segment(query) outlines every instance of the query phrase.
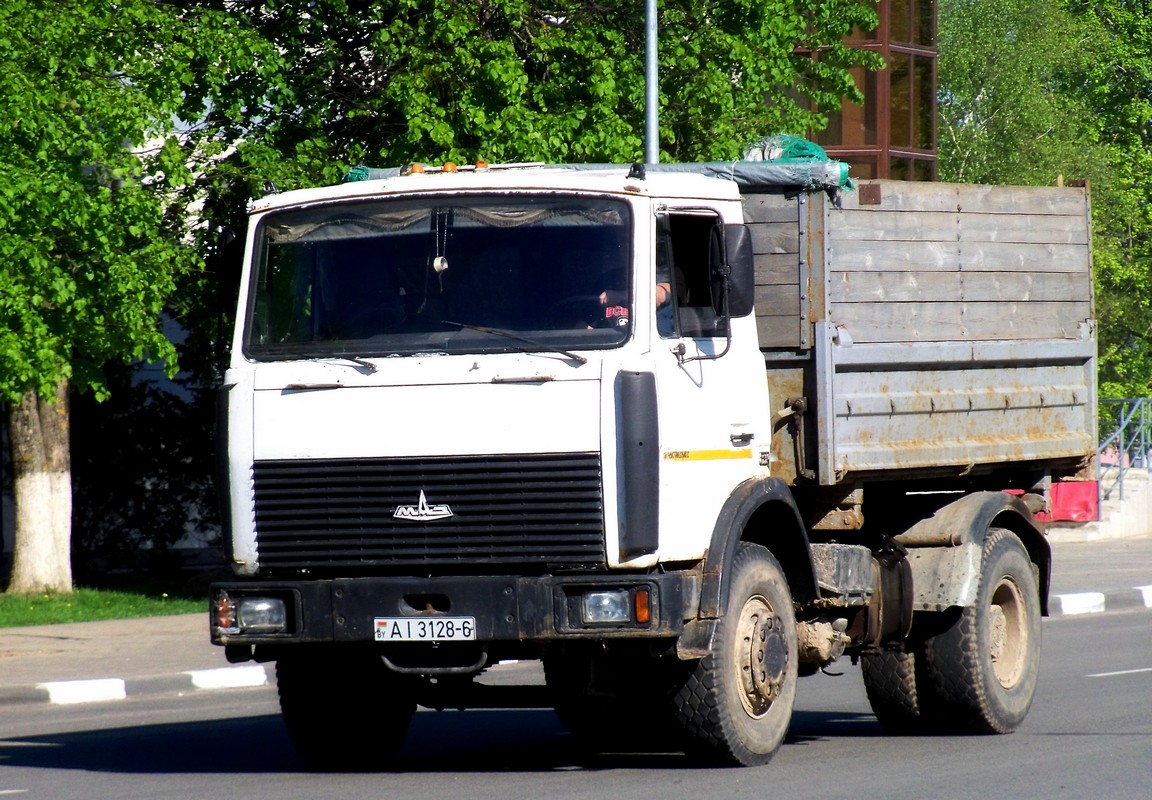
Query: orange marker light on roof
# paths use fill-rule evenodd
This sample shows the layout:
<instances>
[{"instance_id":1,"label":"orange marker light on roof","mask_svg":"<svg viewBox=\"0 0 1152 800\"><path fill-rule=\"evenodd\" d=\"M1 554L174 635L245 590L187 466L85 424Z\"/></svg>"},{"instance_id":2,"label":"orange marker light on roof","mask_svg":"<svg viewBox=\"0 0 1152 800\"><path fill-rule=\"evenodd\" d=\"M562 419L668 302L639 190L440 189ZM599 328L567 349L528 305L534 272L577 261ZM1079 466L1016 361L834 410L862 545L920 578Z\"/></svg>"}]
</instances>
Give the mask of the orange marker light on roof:
<instances>
[{"instance_id":1,"label":"orange marker light on roof","mask_svg":"<svg viewBox=\"0 0 1152 800\"><path fill-rule=\"evenodd\" d=\"M425 172L425 168L423 164L418 162L414 162L409 165L408 173L415 174L421 174Z\"/></svg>"},{"instance_id":2,"label":"orange marker light on roof","mask_svg":"<svg viewBox=\"0 0 1152 800\"><path fill-rule=\"evenodd\" d=\"M446 161L443 167L443 171L447 173L453 173L458 172L457 166L454 162Z\"/></svg>"},{"instance_id":3,"label":"orange marker light on roof","mask_svg":"<svg viewBox=\"0 0 1152 800\"><path fill-rule=\"evenodd\" d=\"M482 159L480 159L475 162L475 169L480 170L484 170L488 168L488 162Z\"/></svg>"}]
</instances>

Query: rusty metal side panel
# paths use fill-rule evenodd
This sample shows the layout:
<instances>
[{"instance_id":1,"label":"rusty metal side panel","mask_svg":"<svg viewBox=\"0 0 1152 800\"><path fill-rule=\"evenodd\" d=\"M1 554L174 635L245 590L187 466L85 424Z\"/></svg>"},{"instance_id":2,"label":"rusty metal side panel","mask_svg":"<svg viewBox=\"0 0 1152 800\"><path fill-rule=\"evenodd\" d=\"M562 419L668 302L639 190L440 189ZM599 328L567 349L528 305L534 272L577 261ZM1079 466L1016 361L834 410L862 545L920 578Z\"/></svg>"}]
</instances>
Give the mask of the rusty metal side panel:
<instances>
[{"instance_id":1,"label":"rusty metal side panel","mask_svg":"<svg viewBox=\"0 0 1152 800\"><path fill-rule=\"evenodd\" d=\"M802 397L806 394L806 377L810 370L810 362L791 362L766 362L766 368L769 396L772 403L772 435L769 467L771 477L778 478L790 485L795 483L803 464L811 466L811 455L800 452L799 420L793 415L783 416L787 399ZM814 430L808 439L814 439Z\"/></svg>"},{"instance_id":2,"label":"rusty metal side panel","mask_svg":"<svg viewBox=\"0 0 1152 800\"><path fill-rule=\"evenodd\" d=\"M860 344L832 341L829 347L831 390L820 399L828 401L834 452L829 463L821 461L821 484L837 483L849 474L947 467L973 468L979 465L1088 457L1094 450L1095 378L1095 344L1087 329L1082 339L1074 341L1019 342Z\"/></svg>"},{"instance_id":3,"label":"rusty metal side panel","mask_svg":"<svg viewBox=\"0 0 1152 800\"><path fill-rule=\"evenodd\" d=\"M850 194L839 209L821 192L791 200L744 198L752 222L786 234L795 202L796 234L787 236L790 261L773 274L784 276L797 264L798 313L802 316L798 346L790 356L806 358L801 372L772 366L773 344L765 349L774 414L801 388L808 404L804 420L808 451L798 460L794 420L774 424L772 473L792 483L804 468L815 469L818 484L832 486L856 476L944 469L958 474L981 465L1063 460L1062 467L1094 452L1095 353L1088 194L1082 189L987 187L877 181L878 205L863 205ZM787 277L776 277L772 291L778 293Z\"/></svg>"}]
</instances>

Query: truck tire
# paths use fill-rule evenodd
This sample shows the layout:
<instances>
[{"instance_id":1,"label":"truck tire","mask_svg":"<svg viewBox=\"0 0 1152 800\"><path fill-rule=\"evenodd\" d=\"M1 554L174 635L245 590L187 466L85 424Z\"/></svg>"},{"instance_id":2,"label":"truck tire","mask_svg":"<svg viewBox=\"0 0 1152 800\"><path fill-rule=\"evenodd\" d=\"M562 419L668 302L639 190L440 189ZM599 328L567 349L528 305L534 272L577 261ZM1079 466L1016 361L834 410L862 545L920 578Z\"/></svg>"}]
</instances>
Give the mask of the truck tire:
<instances>
[{"instance_id":1,"label":"truck tire","mask_svg":"<svg viewBox=\"0 0 1152 800\"><path fill-rule=\"evenodd\" d=\"M679 749L677 740L669 734L671 719L669 698L677 677L683 673L683 665L675 659L660 658L643 652L603 653L591 648L575 647L546 652L542 659L546 684L557 716L579 746L588 752L652 752Z\"/></svg>"},{"instance_id":2,"label":"truck tire","mask_svg":"<svg viewBox=\"0 0 1152 800\"><path fill-rule=\"evenodd\" d=\"M861 658L861 670L866 693L871 707L881 726L889 733L904 735L922 732L929 722L921 706L921 689L918 685L916 673L917 655L914 651L898 650L885 650L879 653L864 654ZM923 656L921 652L920 659L922 664Z\"/></svg>"},{"instance_id":3,"label":"truck tire","mask_svg":"<svg viewBox=\"0 0 1152 800\"><path fill-rule=\"evenodd\" d=\"M404 678L388 670L371 650L357 650L353 652L303 650L297 653L285 653L277 661L276 672L282 716L290 737L301 756L311 769L319 771L364 771L383 767L402 745L415 709L414 690L405 686Z\"/></svg>"},{"instance_id":4,"label":"truck tire","mask_svg":"<svg viewBox=\"0 0 1152 800\"><path fill-rule=\"evenodd\" d=\"M1013 732L1025 718L1035 693L1040 658L1041 618L1038 586L1031 561L1021 541L1009 530L992 528L985 543L976 605L962 610L954 626L924 641L925 673L932 683L933 699L942 705L937 723L946 726L949 732L997 734Z\"/></svg>"},{"instance_id":5,"label":"truck tire","mask_svg":"<svg viewBox=\"0 0 1152 800\"><path fill-rule=\"evenodd\" d=\"M546 685L556 714L562 724L583 748L598 749L596 745L598 732L610 735L620 732L619 720L614 718L618 709L617 698L598 695L591 690L592 670L592 655L583 649L575 651L544 655L542 662Z\"/></svg>"},{"instance_id":6,"label":"truck tire","mask_svg":"<svg viewBox=\"0 0 1152 800\"><path fill-rule=\"evenodd\" d=\"M751 766L767 763L783 742L790 724L798 677L797 633L792 597L782 569L768 550L758 545L741 543L731 566L730 589L724 615L719 624L711 654L696 662L674 698L677 719L687 741L685 749L689 754L709 762Z\"/></svg>"}]
</instances>

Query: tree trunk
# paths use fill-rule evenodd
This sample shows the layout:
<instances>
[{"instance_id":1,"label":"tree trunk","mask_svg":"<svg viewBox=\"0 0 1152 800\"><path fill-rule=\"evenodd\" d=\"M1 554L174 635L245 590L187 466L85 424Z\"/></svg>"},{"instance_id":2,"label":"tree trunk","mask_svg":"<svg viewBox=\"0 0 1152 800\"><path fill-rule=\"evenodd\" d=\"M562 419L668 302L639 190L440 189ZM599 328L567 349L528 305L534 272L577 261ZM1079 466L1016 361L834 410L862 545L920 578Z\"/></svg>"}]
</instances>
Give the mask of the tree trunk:
<instances>
[{"instance_id":1,"label":"tree trunk","mask_svg":"<svg viewBox=\"0 0 1152 800\"><path fill-rule=\"evenodd\" d=\"M14 556L8 591L12 593L71 592L73 588L71 566L71 529L72 497L70 468L68 383L66 379L57 386L53 401L45 401L33 391L26 392L19 402L9 405L9 426L14 482L15 517Z\"/></svg>"}]
</instances>

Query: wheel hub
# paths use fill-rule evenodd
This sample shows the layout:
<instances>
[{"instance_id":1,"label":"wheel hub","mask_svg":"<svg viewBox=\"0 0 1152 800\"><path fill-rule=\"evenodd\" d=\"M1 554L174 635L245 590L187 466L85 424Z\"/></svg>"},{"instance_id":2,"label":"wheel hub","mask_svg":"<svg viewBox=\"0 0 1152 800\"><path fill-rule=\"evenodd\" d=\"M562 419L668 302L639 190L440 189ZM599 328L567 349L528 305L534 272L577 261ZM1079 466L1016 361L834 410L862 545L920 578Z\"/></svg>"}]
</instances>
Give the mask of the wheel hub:
<instances>
[{"instance_id":1,"label":"wheel hub","mask_svg":"<svg viewBox=\"0 0 1152 800\"><path fill-rule=\"evenodd\" d=\"M740 614L737 667L740 671L740 677L742 690L741 697L745 710L750 716L759 717L767 713L773 702L781 693L788 664L787 644L783 635L782 624L766 599L758 595L747 600Z\"/></svg>"},{"instance_id":2,"label":"wheel hub","mask_svg":"<svg viewBox=\"0 0 1152 800\"><path fill-rule=\"evenodd\" d=\"M1022 677L1025 667L1028 634L1025 622L1025 602L1020 587L1013 581L1006 579L1001 581L992 594L991 604L988 608L988 649L995 678L1004 688L1012 688Z\"/></svg>"},{"instance_id":3,"label":"wheel hub","mask_svg":"<svg viewBox=\"0 0 1152 800\"><path fill-rule=\"evenodd\" d=\"M998 606L992 606L989 610L989 644L992 659L994 663L1000 660L1003 655L1006 639L1007 622L1003 609Z\"/></svg>"}]
</instances>

